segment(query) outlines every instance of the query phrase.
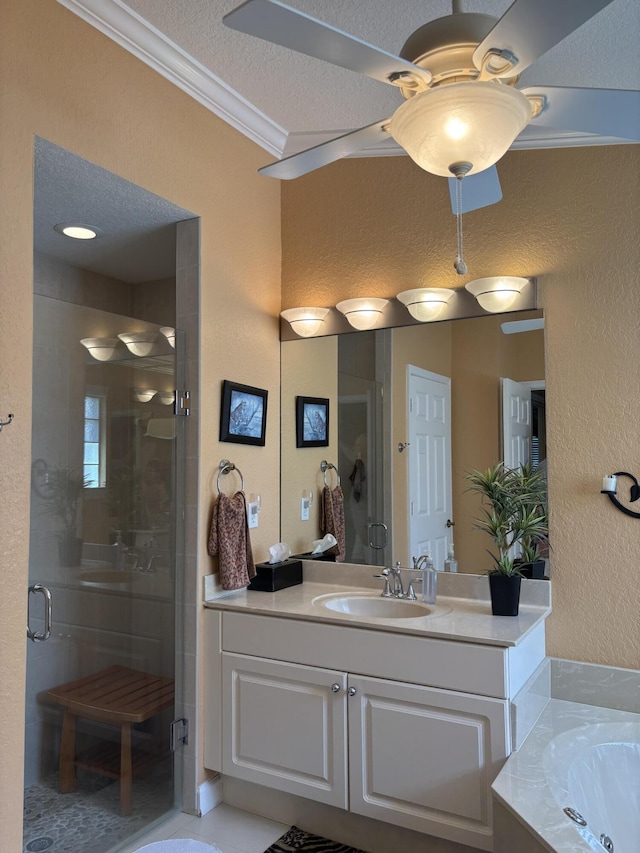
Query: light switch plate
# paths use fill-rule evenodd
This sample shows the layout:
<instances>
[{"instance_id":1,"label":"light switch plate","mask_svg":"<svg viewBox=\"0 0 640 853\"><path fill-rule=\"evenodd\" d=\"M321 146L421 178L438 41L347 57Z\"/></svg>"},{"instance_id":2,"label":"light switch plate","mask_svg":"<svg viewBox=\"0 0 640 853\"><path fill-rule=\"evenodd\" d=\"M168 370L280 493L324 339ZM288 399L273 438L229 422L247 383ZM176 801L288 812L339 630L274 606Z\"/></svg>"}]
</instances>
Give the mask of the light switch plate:
<instances>
[{"instance_id":1,"label":"light switch plate","mask_svg":"<svg viewBox=\"0 0 640 853\"><path fill-rule=\"evenodd\" d=\"M301 513L300 517L302 521L309 521L309 515L310 501L305 498L301 498Z\"/></svg>"},{"instance_id":2,"label":"light switch plate","mask_svg":"<svg viewBox=\"0 0 640 853\"><path fill-rule=\"evenodd\" d=\"M247 504L248 526L251 530L258 527L259 514L260 508L258 503L253 503L251 502Z\"/></svg>"}]
</instances>

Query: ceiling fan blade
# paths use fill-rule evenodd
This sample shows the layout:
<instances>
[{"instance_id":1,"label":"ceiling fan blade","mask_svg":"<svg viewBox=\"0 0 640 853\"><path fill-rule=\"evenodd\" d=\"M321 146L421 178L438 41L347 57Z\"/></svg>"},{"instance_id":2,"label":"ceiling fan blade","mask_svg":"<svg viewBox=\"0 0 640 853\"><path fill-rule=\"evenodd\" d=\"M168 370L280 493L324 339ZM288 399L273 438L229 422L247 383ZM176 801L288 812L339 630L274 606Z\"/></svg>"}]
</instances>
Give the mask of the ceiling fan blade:
<instances>
[{"instance_id":1,"label":"ceiling fan blade","mask_svg":"<svg viewBox=\"0 0 640 853\"><path fill-rule=\"evenodd\" d=\"M490 49L507 50L516 58L515 66L511 65L501 76L512 76L519 74L537 59L613 1L609 0L530 0L516 0L474 51L473 58L474 64L480 69L485 56Z\"/></svg>"},{"instance_id":2,"label":"ceiling fan blade","mask_svg":"<svg viewBox=\"0 0 640 853\"><path fill-rule=\"evenodd\" d=\"M617 90L543 86L531 87L521 90L527 96L543 97L545 105L541 113L529 122L532 127L538 126L566 130L572 130L629 140L640 141L640 92L631 90Z\"/></svg>"},{"instance_id":3,"label":"ceiling fan blade","mask_svg":"<svg viewBox=\"0 0 640 853\"><path fill-rule=\"evenodd\" d=\"M371 145L374 145L388 138L388 133L383 128L388 125L389 119L385 119L343 135L334 139L288 157L259 169L259 173L267 176L287 180L299 177Z\"/></svg>"},{"instance_id":4,"label":"ceiling fan blade","mask_svg":"<svg viewBox=\"0 0 640 853\"><path fill-rule=\"evenodd\" d=\"M462 179L462 206L461 213L465 213L494 204L502 200L502 192L496 167L492 166L478 173L468 175ZM455 215L455 197L457 178L448 178L452 211Z\"/></svg>"},{"instance_id":5,"label":"ceiling fan blade","mask_svg":"<svg viewBox=\"0 0 640 853\"><path fill-rule=\"evenodd\" d=\"M390 76L396 74L410 74L428 84L432 74L410 62L363 41L275 0L249 0L223 17L223 23L228 27L367 76L385 83L391 83Z\"/></svg>"}]
</instances>

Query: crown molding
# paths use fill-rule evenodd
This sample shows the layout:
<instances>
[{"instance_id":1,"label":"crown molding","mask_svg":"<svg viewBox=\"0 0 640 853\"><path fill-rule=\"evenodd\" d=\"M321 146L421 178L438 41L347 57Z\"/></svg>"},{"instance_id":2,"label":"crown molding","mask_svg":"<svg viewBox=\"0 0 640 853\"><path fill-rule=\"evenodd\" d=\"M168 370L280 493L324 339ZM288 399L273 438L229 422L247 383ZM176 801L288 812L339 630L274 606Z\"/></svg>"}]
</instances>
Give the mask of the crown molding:
<instances>
[{"instance_id":1,"label":"crown molding","mask_svg":"<svg viewBox=\"0 0 640 853\"><path fill-rule=\"evenodd\" d=\"M287 132L237 93L158 30L119 0L56 0L62 5L118 44L258 145L275 156L281 157L287 140Z\"/></svg>"}]
</instances>

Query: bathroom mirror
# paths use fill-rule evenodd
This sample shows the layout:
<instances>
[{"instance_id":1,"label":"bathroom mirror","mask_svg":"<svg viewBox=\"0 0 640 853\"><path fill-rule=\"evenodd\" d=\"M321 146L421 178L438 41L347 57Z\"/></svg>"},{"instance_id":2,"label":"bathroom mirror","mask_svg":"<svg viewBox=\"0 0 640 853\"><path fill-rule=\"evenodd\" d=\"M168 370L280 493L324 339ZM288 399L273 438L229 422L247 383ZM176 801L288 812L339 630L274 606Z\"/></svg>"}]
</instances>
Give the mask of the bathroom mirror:
<instances>
[{"instance_id":1,"label":"bathroom mirror","mask_svg":"<svg viewBox=\"0 0 640 853\"><path fill-rule=\"evenodd\" d=\"M320 471L323 459L336 465L344 494L347 562L386 566L399 559L405 566L427 547L431 549L437 566L441 567L453 540L461 571L482 572L489 568L486 536L472 529L478 510L477 496L467 494L465 476L471 468L486 468L503 458L515 466L525 452L537 463L546 458L544 375L544 339L542 311L528 311L283 342L281 346L282 370L281 485L281 540L289 544L293 553L307 553L319 536L320 500L325 478L330 486L337 485L336 471ZM295 448L295 396L322 396L332 399L329 448ZM310 490L313 496L308 520L302 520L302 495ZM424 534L424 510L435 516L429 523L439 531ZM431 424L426 427L419 420L424 413ZM538 321L522 326L524 320Z\"/></svg>"}]
</instances>

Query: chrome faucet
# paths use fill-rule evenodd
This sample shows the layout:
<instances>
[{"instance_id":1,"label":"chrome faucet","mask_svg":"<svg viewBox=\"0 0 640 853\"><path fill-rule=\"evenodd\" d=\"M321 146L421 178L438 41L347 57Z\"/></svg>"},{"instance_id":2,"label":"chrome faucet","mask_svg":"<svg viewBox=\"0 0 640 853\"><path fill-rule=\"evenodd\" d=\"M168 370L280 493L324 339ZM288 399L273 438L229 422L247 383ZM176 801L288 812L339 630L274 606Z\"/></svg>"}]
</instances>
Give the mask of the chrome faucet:
<instances>
[{"instance_id":1,"label":"chrome faucet","mask_svg":"<svg viewBox=\"0 0 640 853\"><path fill-rule=\"evenodd\" d=\"M405 595L401 575L400 573L401 565L400 561L397 561L395 567L389 567L388 571L393 578L393 595L397 598L404 598Z\"/></svg>"}]
</instances>

